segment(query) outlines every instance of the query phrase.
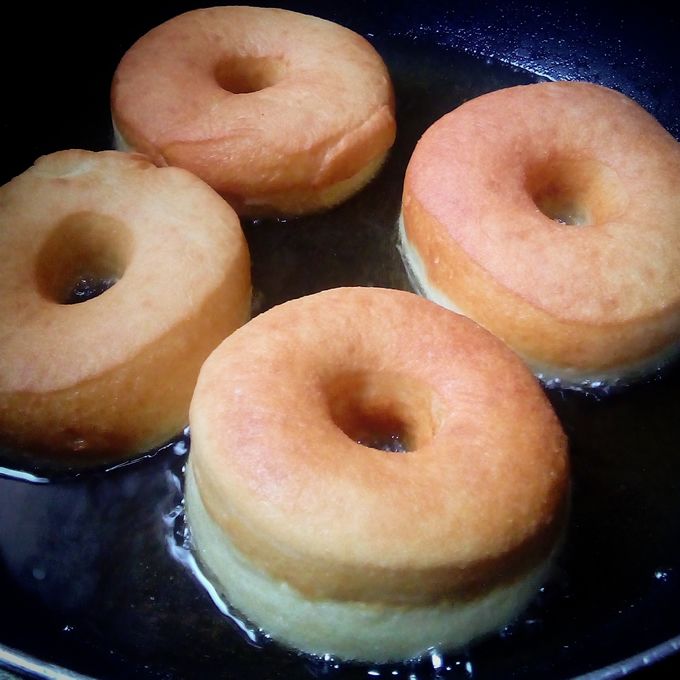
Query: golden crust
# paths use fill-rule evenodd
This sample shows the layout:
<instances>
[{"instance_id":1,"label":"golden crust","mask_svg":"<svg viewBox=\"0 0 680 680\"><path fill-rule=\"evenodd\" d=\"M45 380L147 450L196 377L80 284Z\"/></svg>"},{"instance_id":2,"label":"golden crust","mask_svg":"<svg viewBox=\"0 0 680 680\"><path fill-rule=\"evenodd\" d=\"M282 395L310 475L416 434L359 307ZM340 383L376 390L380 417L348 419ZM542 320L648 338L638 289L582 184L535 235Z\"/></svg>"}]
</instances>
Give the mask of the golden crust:
<instances>
[{"instance_id":1,"label":"golden crust","mask_svg":"<svg viewBox=\"0 0 680 680\"><path fill-rule=\"evenodd\" d=\"M408 293L378 289L335 289L287 303L254 319L224 342L204 364L191 405L191 464L205 509L243 555L275 579L283 580L308 598L413 605L472 598L484 590L514 580L546 558L563 526L568 476L565 437L545 397L523 363L499 341L468 320ZM390 454L361 446L344 433L352 407L377 418L390 417L406 422L415 448L405 454Z\"/></svg>"},{"instance_id":2,"label":"golden crust","mask_svg":"<svg viewBox=\"0 0 680 680\"><path fill-rule=\"evenodd\" d=\"M121 457L150 448L178 432L186 424L190 399L201 363L211 350L249 316L250 282L248 249L235 213L214 191L187 171L172 168L158 169L142 156L119 153L70 150L39 158L34 166L0 189L2 220L0 246L7 255L0 264L0 431L14 446L87 456ZM61 304L62 287L100 261L113 266L119 280L97 298L77 304ZM75 269L67 271L72 258Z\"/></svg>"},{"instance_id":3,"label":"golden crust","mask_svg":"<svg viewBox=\"0 0 680 680\"><path fill-rule=\"evenodd\" d=\"M489 588L475 597L431 604L416 604L412 606L332 600L311 600L284 582L273 578L261 570L235 549L227 535L210 517L203 506L192 472L190 459L186 469L185 490L186 511L191 525L191 537L201 564L216 589L237 611L244 613L271 637L296 649L322 657L329 654L335 658L378 662L395 661L417 657L430 649L445 650L459 648L513 620L535 595L551 569L551 556L513 582Z\"/></svg>"},{"instance_id":4,"label":"golden crust","mask_svg":"<svg viewBox=\"0 0 680 680\"><path fill-rule=\"evenodd\" d=\"M675 188L680 182L680 146L648 113L623 95L596 85L569 82L514 87L486 95L466 103L437 122L424 134L413 155L405 177L403 212L406 239L426 265L428 281L461 309L533 362L572 369L596 371L638 362L660 353L676 342L680 329L680 199ZM559 223L542 213L535 201L546 186L555 193L572 191L571 182L574 196L591 215L584 227Z\"/></svg>"},{"instance_id":5,"label":"golden crust","mask_svg":"<svg viewBox=\"0 0 680 680\"><path fill-rule=\"evenodd\" d=\"M327 21L285 10L248 7L218 7L187 12L155 28L136 42L119 63L112 85L112 115L120 135L130 147L149 155L157 165L179 165L197 174L228 199L240 213L263 212L263 206L276 209L281 194L305 192L311 206L317 193L358 175L367 165L383 157L395 139L393 90L384 63L369 43L352 31ZM304 212L308 206L298 199L296 212ZM354 191L371 178L363 178Z\"/></svg>"}]
</instances>

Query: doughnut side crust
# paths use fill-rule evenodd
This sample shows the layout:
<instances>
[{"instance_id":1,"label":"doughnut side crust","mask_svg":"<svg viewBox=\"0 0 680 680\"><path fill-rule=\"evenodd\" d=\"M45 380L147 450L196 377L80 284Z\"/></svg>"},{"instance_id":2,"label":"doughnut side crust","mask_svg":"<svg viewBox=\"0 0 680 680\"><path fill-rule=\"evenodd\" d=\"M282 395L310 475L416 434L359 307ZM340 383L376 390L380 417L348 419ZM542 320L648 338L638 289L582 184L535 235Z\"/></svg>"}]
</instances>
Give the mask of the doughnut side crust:
<instances>
[{"instance_id":1,"label":"doughnut side crust","mask_svg":"<svg viewBox=\"0 0 680 680\"><path fill-rule=\"evenodd\" d=\"M680 181L680 149L676 141L643 109L619 93L586 83L544 83L498 91L468 102L440 120L425 133L411 159L405 180L403 207L405 250L415 272L417 256L426 268L419 285L425 290L438 289L454 306L499 336L531 362L565 375L588 376L634 372L657 364L674 351L680 331L680 282L675 274L680 264L680 200L674 188ZM542 213L531 190L538 181L557 193L570 183L580 184L576 196L591 213L590 223L580 226L559 223Z\"/></svg>"},{"instance_id":2,"label":"doughnut side crust","mask_svg":"<svg viewBox=\"0 0 680 680\"><path fill-rule=\"evenodd\" d=\"M419 250L408 238L402 213L399 225L399 248L413 286L418 293L452 311L470 317L512 347L544 382L558 381L561 385L582 386L617 383L643 377L675 359L679 351L677 343L680 311L647 319L618 323L588 324L562 320L539 309L502 287L472 261L454 244L432 238ZM408 203L409 221L422 232L437 232L416 201L412 199ZM439 281L434 283L431 273L446 268L448 273L433 277ZM427 267L421 253L431 264Z\"/></svg>"},{"instance_id":3,"label":"doughnut side crust","mask_svg":"<svg viewBox=\"0 0 680 680\"><path fill-rule=\"evenodd\" d=\"M237 551L226 534L214 521L203 505L189 462L185 485L187 511L191 517L192 537L199 553L200 560L232 606L245 612L275 639L295 648L320 656L328 654L339 658L363 661L382 662L413 658L430 648L445 649L457 648L513 619L527 604L547 575L551 561L549 557L518 581L494 588L489 592L461 602L410 606L335 600L310 600L283 581L275 580Z\"/></svg>"},{"instance_id":4,"label":"doughnut side crust","mask_svg":"<svg viewBox=\"0 0 680 680\"><path fill-rule=\"evenodd\" d=\"M204 364L191 407L192 446L191 466L206 512L247 560L275 581L284 581L305 598L412 607L472 599L489 590L514 582L546 560L563 528L568 474L564 436L551 408L526 367L500 342L471 322L411 294L377 289L337 289L287 303L256 318L222 344ZM415 450L394 456L357 444L334 422L332 414L347 392L367 401L374 412L395 411L412 414L417 432Z\"/></svg>"},{"instance_id":5,"label":"doughnut side crust","mask_svg":"<svg viewBox=\"0 0 680 680\"><path fill-rule=\"evenodd\" d=\"M285 10L245 7L222 7L192 11L171 19L142 37L122 58L112 83L112 113L119 143L149 155L157 165L178 165L196 173L223 195L240 213L307 212L338 202L367 182L376 173L395 137L394 104L391 82L383 61L368 42L350 30L324 20ZM234 79L244 79L249 88L235 87Z\"/></svg>"},{"instance_id":6,"label":"doughnut side crust","mask_svg":"<svg viewBox=\"0 0 680 680\"><path fill-rule=\"evenodd\" d=\"M0 263L0 429L3 439L18 447L84 458L93 457L116 458L151 448L181 430L187 422L189 402L201 362L222 339L248 318L250 295L249 256L236 214L212 189L186 171L174 168L158 169L143 157L115 152L91 152L72 150L43 157L30 169L0 189L2 220L0 242L3 252L12 254ZM77 304L61 304L58 287L59 268L80 253L83 259L75 273L87 273L93 261L116 262L118 282L97 297Z\"/></svg>"}]
</instances>

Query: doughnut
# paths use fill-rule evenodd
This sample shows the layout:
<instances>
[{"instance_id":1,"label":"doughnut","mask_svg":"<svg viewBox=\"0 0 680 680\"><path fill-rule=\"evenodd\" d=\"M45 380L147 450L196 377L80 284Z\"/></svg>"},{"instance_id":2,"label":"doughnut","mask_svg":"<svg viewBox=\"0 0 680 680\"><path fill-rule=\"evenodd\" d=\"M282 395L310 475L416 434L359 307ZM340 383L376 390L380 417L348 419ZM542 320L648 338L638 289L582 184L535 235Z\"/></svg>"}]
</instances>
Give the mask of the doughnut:
<instances>
[{"instance_id":1,"label":"doughnut","mask_svg":"<svg viewBox=\"0 0 680 680\"><path fill-rule=\"evenodd\" d=\"M412 658L433 647L456 648L507 623L528 603L546 576L565 524L568 489L568 467L564 434L538 383L514 352L475 323L411 293L387 289L340 288L287 302L258 316L224 341L203 364L190 409L191 443L185 483L186 512L198 561L217 589L241 615L280 642L306 653L375 662Z\"/></svg>"},{"instance_id":2,"label":"doughnut","mask_svg":"<svg viewBox=\"0 0 680 680\"><path fill-rule=\"evenodd\" d=\"M242 215L295 215L318 211L342 202L363 187L378 171L395 137L394 101L390 78L382 59L366 40L349 29L325 20L282 9L229 6L190 11L161 24L142 37L125 53L113 77L111 98L112 116L118 148L146 153L158 166L175 165L192 171L216 189Z\"/></svg>"},{"instance_id":3,"label":"doughnut","mask_svg":"<svg viewBox=\"0 0 680 680\"><path fill-rule=\"evenodd\" d=\"M474 319L516 350L544 381L572 385L625 384L656 370L677 352L680 322L680 145L650 114L620 92L584 82L547 82L499 90L468 101L433 124L418 142L405 174L401 228L401 249L416 289L428 298Z\"/></svg>"},{"instance_id":4,"label":"doughnut","mask_svg":"<svg viewBox=\"0 0 680 680\"><path fill-rule=\"evenodd\" d=\"M178 168L157 168L145 157L113 151L99 153L69 149L39 158L32 167L0 188L0 373L0 439L18 450L48 456L47 460L85 462L102 459L120 459L160 445L187 424L189 404L200 366L209 353L249 316L250 276L248 249L236 214L211 188L190 173Z\"/></svg>"}]
</instances>

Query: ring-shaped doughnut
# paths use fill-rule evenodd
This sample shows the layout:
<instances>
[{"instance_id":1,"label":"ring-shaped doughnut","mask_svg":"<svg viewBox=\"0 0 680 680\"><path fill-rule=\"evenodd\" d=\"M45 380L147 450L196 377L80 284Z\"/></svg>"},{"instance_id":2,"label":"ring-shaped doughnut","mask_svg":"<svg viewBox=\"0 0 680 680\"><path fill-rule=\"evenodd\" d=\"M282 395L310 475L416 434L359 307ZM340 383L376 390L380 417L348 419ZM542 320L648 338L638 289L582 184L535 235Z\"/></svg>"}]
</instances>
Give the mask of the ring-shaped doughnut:
<instances>
[{"instance_id":1,"label":"ring-shaped doughnut","mask_svg":"<svg viewBox=\"0 0 680 680\"><path fill-rule=\"evenodd\" d=\"M655 369L677 348L680 326L680 145L650 114L624 95L601 86L579 82L550 82L504 89L469 101L434 123L421 138L409 162L404 185L402 235L403 251L417 288L428 297L469 316L507 342L543 376L573 383L615 382Z\"/></svg>"},{"instance_id":2,"label":"ring-shaped doughnut","mask_svg":"<svg viewBox=\"0 0 680 680\"><path fill-rule=\"evenodd\" d=\"M144 157L112 151L96 153L71 149L39 158L33 166L0 189L0 390L0 437L15 447L76 461L122 458L158 445L180 431L187 424L189 404L200 366L212 349L249 317L250 278L248 250L236 214L210 187L188 172L175 168L158 169ZM87 282L106 290L86 301L77 301L78 286Z\"/></svg>"},{"instance_id":3,"label":"ring-shaped doughnut","mask_svg":"<svg viewBox=\"0 0 680 680\"><path fill-rule=\"evenodd\" d=\"M334 289L289 302L260 315L231 336L205 361L190 410L192 437L186 491L188 519L200 560L235 607L276 639L307 652L374 661L409 658L433 646L456 647L509 621L526 605L543 577L564 523L568 482L565 439L554 413L531 373L505 345L473 322L410 293L380 289ZM395 434L408 451L388 453L358 442L390 445Z\"/></svg>"},{"instance_id":4,"label":"ring-shaped doughnut","mask_svg":"<svg viewBox=\"0 0 680 680\"><path fill-rule=\"evenodd\" d=\"M302 214L326 208L342 201L366 184L376 174L395 138L394 104L391 82L383 60L364 38L344 27L322 19L280 9L232 6L196 10L174 17L143 36L126 52L114 75L112 90L112 114L119 148L140 151L150 156L157 165L179 165L197 174L222 194L240 214Z\"/></svg>"}]
</instances>

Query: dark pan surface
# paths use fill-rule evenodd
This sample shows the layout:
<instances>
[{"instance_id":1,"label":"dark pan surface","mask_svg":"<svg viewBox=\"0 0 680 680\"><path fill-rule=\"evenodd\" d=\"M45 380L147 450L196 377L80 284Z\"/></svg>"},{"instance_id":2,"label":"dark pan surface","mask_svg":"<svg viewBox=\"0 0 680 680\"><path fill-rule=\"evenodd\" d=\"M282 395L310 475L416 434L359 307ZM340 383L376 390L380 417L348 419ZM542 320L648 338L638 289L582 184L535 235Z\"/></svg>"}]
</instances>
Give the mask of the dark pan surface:
<instances>
[{"instance_id":1,"label":"dark pan surface","mask_svg":"<svg viewBox=\"0 0 680 680\"><path fill-rule=\"evenodd\" d=\"M189 567L181 509L182 470L189 442L183 435L155 455L115 469L48 474L23 464L24 479L17 479L11 452L0 452L0 644L37 659L100 678L504 678L566 678L593 672L596 677L618 677L633 669L646 678L679 669L673 658L644 673L640 668L670 654L680 643L680 424L678 420L680 369L677 365L651 381L614 394L590 395L558 390L549 393L570 438L573 464L573 513L566 545L553 577L530 608L514 625L458 654L435 655L417 663L379 667L340 664L298 656L257 635L248 636L218 608ZM468 3L370 3L349 0L342 3L290 2L287 6L338 21L368 36L386 60L395 81L400 137L380 178L349 203L323 216L291 221L253 221L244 225L251 249L258 312L291 297L338 285L376 285L409 288L394 243L403 172L415 142L430 123L465 100L493 89L543 78L581 78L616 87L645 105L677 138L680 133L677 22L647 8L643 14L576 5L504 4L501 8ZM107 93L114 68L127 47L146 30L189 6L167 2L131 16L120 8L107 17L98 9L53 9L37 23L27 9L14 19L15 40L2 46L8 70L0 126L8 146L0 168L3 182L27 168L38 155L68 147L107 149L112 142ZM29 51L35 54L35 67L23 59Z\"/></svg>"}]
</instances>

